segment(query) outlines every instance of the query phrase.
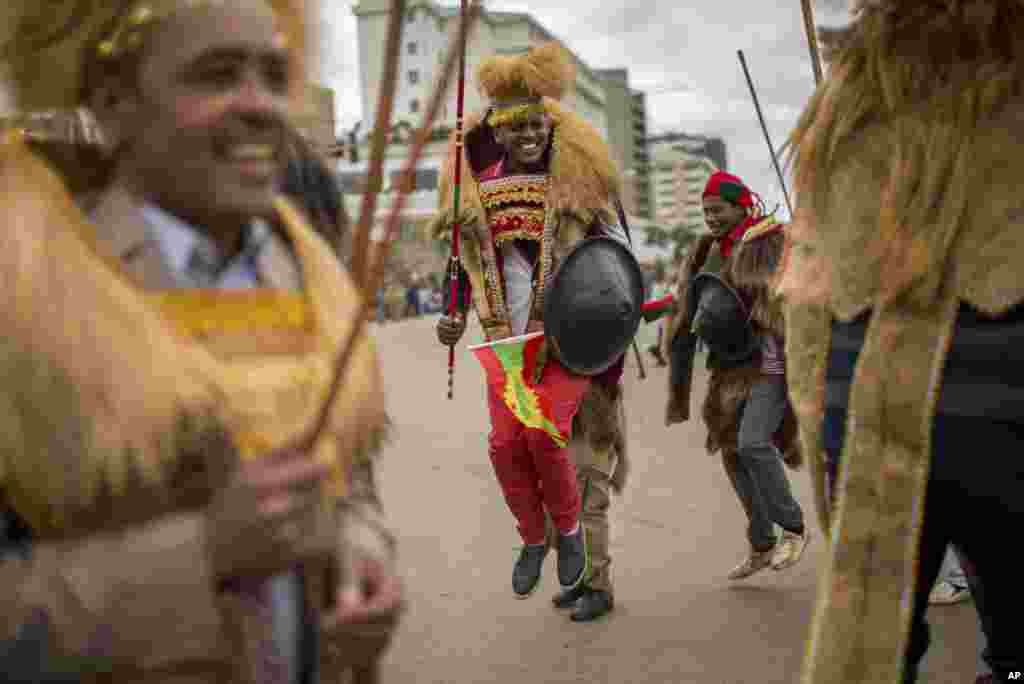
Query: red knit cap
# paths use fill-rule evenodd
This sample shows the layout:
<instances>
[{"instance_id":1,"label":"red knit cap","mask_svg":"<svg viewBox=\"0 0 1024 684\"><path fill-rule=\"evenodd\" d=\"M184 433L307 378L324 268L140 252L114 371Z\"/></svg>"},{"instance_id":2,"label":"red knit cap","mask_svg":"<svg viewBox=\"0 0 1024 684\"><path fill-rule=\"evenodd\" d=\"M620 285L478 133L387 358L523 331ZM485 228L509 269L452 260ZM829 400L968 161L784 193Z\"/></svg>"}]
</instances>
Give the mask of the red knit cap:
<instances>
[{"instance_id":1,"label":"red knit cap","mask_svg":"<svg viewBox=\"0 0 1024 684\"><path fill-rule=\"evenodd\" d=\"M739 177L722 171L717 171L709 177L702 197L717 196L728 202L748 208L754 206L753 194Z\"/></svg>"}]
</instances>

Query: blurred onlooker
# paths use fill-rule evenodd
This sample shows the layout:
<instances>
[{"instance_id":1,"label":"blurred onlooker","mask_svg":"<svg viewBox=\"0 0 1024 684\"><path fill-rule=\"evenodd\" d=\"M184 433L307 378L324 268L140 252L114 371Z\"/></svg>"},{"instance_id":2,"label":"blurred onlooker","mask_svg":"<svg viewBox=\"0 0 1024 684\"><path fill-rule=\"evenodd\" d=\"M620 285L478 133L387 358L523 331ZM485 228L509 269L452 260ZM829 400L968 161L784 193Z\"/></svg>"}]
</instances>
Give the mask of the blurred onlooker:
<instances>
[{"instance_id":1,"label":"blurred onlooker","mask_svg":"<svg viewBox=\"0 0 1024 684\"><path fill-rule=\"evenodd\" d=\"M386 300L385 290L382 285L377 291L376 295L377 315L377 321L380 325L387 321Z\"/></svg>"},{"instance_id":2,"label":"blurred onlooker","mask_svg":"<svg viewBox=\"0 0 1024 684\"><path fill-rule=\"evenodd\" d=\"M947 550L942 569L929 597L929 604L934 605L951 605L970 599L971 592L965 571L959 551L951 545Z\"/></svg>"},{"instance_id":3,"label":"blurred onlooker","mask_svg":"<svg viewBox=\"0 0 1024 684\"><path fill-rule=\"evenodd\" d=\"M341 189L336 178L327 167L323 159L301 135L293 130L290 139L291 153L281 190L285 194L297 199L308 215L314 228L328 243L342 261L347 261L350 248L350 231L349 220L342 201Z\"/></svg>"},{"instance_id":4,"label":"blurred onlooker","mask_svg":"<svg viewBox=\"0 0 1024 684\"><path fill-rule=\"evenodd\" d=\"M657 365L663 367L668 364L661 350L664 327L664 320L660 318L657 322L657 337L655 342L648 347L648 351L655 359ZM660 278L652 283L650 295L647 299L655 300L665 296L672 291L674 283L674 278L669 281Z\"/></svg>"}]
</instances>

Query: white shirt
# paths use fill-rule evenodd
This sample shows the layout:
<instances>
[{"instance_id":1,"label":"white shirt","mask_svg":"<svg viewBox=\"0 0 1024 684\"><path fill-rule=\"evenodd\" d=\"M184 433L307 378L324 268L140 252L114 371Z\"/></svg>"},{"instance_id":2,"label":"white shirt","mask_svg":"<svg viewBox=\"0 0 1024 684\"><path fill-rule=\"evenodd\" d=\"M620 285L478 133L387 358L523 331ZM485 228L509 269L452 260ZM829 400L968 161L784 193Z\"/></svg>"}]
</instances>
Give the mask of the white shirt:
<instances>
[{"instance_id":1,"label":"white shirt","mask_svg":"<svg viewBox=\"0 0 1024 684\"><path fill-rule=\"evenodd\" d=\"M503 266L503 272L505 283L506 299L513 336L525 334L532 300L533 268L512 240L502 244Z\"/></svg>"},{"instance_id":2,"label":"white shirt","mask_svg":"<svg viewBox=\"0 0 1024 684\"><path fill-rule=\"evenodd\" d=\"M155 240L181 288L204 287L219 289L248 289L258 287L262 284L258 260L270 237L270 228L263 220L253 221L243 235L243 247L232 259L224 260L216 244L199 230L169 213L151 204L146 204L141 212L150 234Z\"/></svg>"}]
</instances>

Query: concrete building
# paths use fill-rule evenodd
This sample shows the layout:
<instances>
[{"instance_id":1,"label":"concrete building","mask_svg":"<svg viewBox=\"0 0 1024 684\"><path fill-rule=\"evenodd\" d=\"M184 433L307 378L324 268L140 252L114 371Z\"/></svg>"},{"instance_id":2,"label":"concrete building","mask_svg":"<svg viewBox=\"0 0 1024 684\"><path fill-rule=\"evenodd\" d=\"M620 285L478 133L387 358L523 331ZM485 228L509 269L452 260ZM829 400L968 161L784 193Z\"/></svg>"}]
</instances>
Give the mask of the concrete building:
<instances>
[{"instance_id":1,"label":"concrete building","mask_svg":"<svg viewBox=\"0 0 1024 684\"><path fill-rule=\"evenodd\" d=\"M457 29L459 9L428 0L413 0L407 7L393 114L393 129L409 131L418 126L442 64L449 38ZM351 216L357 218L368 167L369 133L373 127L383 71L389 0L359 0L352 9L357 19L363 120L358 143L358 163L341 157L335 167L345 193L345 202ZM447 150L446 137L429 144L418 166L415 191L408 197L402 214L401 233L397 248L404 252L401 262L416 264L409 269L429 273L443 268L446 255L427 239L427 228L437 209L439 173ZM488 105L477 89L473 76L480 61L493 55L521 53L538 44L557 39L528 14L485 10L466 49L467 79L465 106L466 113L481 111ZM608 134L605 80L569 50L576 65L576 81L565 103L587 120L604 136ZM393 203L395 186L408 151L407 138L400 133L386 148L384 188L379 200L374 238L383 238L382 224ZM453 85L437 122L438 129L454 124L456 92Z\"/></svg>"},{"instance_id":2,"label":"concrete building","mask_svg":"<svg viewBox=\"0 0 1024 684\"><path fill-rule=\"evenodd\" d=\"M665 249L645 244L652 208L647 145L646 105L644 95L629 88L626 69L594 71L566 47L576 64L576 82L566 98L566 104L594 126L609 143L615 160L623 174L624 202L641 262L650 263L665 256ZM418 126L442 62L448 38L457 29L458 9L430 0L412 0L407 10L392 126L400 132L386 151L384 189L379 201L375 237L382 237L381 222L392 206L394 186L409 148L402 132ZM389 2L385 0L361 0L352 8L357 19L363 120L359 132L357 163L343 156L336 165L351 217L357 217L368 168L369 134L375 120L383 63ZM527 13L485 11L467 48L466 112L480 112L488 105L477 90L473 76L481 60L495 54L517 54L546 41L559 40ZM409 197L403 211L399 247L421 272L443 268L446 255L427 240L426 229L438 206L437 186L447 142L440 138L427 147L419 164L415 191ZM453 86L437 127L452 126L455 114L455 91Z\"/></svg>"},{"instance_id":3,"label":"concrete building","mask_svg":"<svg viewBox=\"0 0 1024 684\"><path fill-rule=\"evenodd\" d=\"M644 93L630 89L628 82L628 71L624 69L608 69L596 71L605 81L607 122L608 126L607 139L614 158L623 175L623 204L628 214L644 218L652 218L651 192L647 140L646 103Z\"/></svg>"},{"instance_id":4,"label":"concrete building","mask_svg":"<svg viewBox=\"0 0 1024 684\"><path fill-rule=\"evenodd\" d=\"M416 0L407 7L394 111L394 122L405 120L414 125L418 124L443 61L445 48L458 23L458 8L445 6L431 0ZM538 44L557 39L528 13L484 11L467 48L467 82L465 107L467 112L481 111L486 105L472 80L479 62L492 55L521 53ZM375 117L383 70L389 2L385 0L359 0L353 8L358 24L359 59L364 131L370 130ZM604 80L570 51L576 64L576 84L565 102L606 136L608 131ZM452 121L455 109L455 89L453 85L440 121Z\"/></svg>"},{"instance_id":5,"label":"concrete building","mask_svg":"<svg viewBox=\"0 0 1024 684\"><path fill-rule=\"evenodd\" d=\"M694 234L700 234L707 231L703 216L702 193L708 177L717 170L726 168L726 147L722 139L676 133L651 137L647 141L651 157L651 179L654 208L654 221L662 230L675 231L681 230Z\"/></svg>"}]
</instances>

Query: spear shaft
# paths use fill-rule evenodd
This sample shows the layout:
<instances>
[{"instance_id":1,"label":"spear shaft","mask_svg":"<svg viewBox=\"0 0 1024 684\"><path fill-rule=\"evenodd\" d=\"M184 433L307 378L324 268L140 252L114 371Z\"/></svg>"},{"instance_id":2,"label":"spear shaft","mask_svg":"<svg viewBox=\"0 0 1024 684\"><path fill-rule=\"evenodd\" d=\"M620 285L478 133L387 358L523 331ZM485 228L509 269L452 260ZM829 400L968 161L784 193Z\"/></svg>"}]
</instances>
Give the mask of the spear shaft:
<instances>
[{"instance_id":1,"label":"spear shaft","mask_svg":"<svg viewBox=\"0 0 1024 684\"><path fill-rule=\"evenodd\" d=\"M773 146L770 137L753 82L748 69L744 54L742 50L738 50L738 56L747 81L759 120L768 146L771 159L780 183L790 217L793 217L793 211L790 201L784 178Z\"/></svg>"},{"instance_id":2,"label":"spear shaft","mask_svg":"<svg viewBox=\"0 0 1024 684\"><path fill-rule=\"evenodd\" d=\"M453 181L453 212L450 269L450 290L448 316L454 316L457 309L457 299L459 292L460 270L460 200L463 142L463 125L466 59L466 32L461 32L460 37L460 54L459 77L457 87L454 162ZM454 379L455 347L453 343L448 349L448 399L452 400L454 396ZM467 0L461 0L461 15L464 22L467 14Z\"/></svg>"},{"instance_id":3,"label":"spear shaft","mask_svg":"<svg viewBox=\"0 0 1024 684\"><path fill-rule=\"evenodd\" d=\"M823 73L817 39L817 34L814 22L811 0L801 0L805 31L808 43L816 87L823 78Z\"/></svg>"}]
</instances>

